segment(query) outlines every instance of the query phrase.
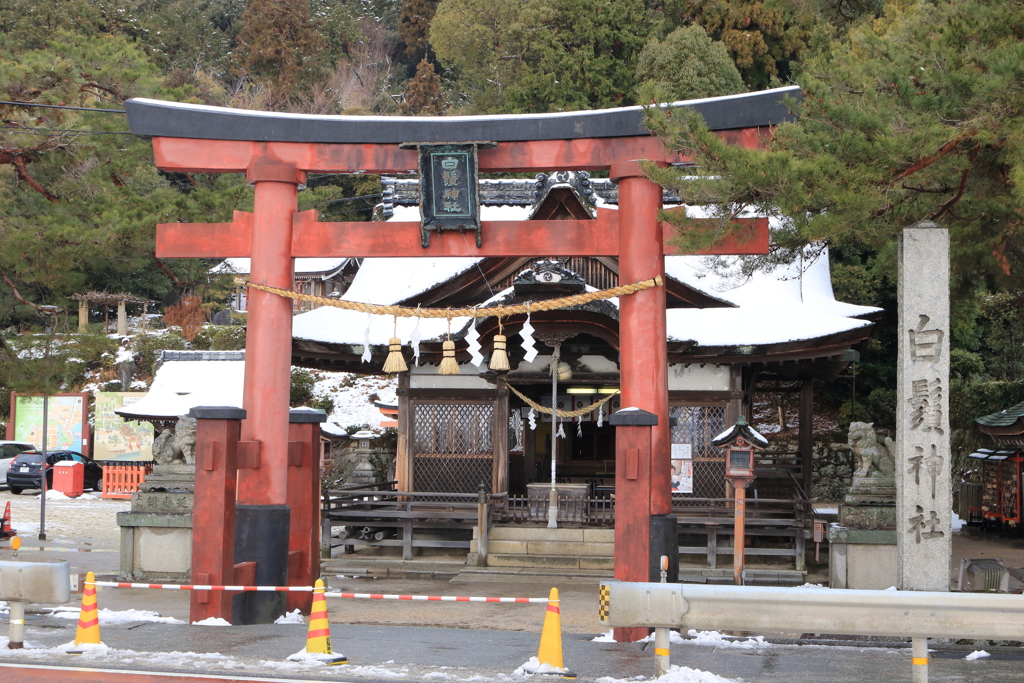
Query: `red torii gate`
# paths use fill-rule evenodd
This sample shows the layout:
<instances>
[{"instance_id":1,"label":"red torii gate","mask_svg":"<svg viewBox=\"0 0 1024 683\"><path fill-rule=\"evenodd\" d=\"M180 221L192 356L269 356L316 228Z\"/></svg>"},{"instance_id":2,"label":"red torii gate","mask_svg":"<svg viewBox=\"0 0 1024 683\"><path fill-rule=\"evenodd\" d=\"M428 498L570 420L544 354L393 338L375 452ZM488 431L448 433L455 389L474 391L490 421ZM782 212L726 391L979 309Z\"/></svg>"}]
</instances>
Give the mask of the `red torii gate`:
<instances>
[{"instance_id":1,"label":"red torii gate","mask_svg":"<svg viewBox=\"0 0 1024 683\"><path fill-rule=\"evenodd\" d=\"M256 190L253 213L235 211L232 223L157 225L158 257L251 258L250 281L291 290L295 257L451 257L618 256L620 282L627 283L664 275L664 255L677 253L667 242L675 228L656 219L662 202L662 189L643 175L636 161L643 159L665 164L683 162L643 127L641 107L544 115L461 117L330 117L276 114L136 99L126 102L131 132L152 137L156 166L170 172L243 173ZM597 220L482 221L482 247L458 234L435 233L428 248L421 247L419 222L319 222L315 211L297 212L297 196L309 173L416 173L419 152L399 147L403 143L467 143L477 141L498 143L478 150L480 172L534 172L556 170L608 170L619 185L619 210L598 209ZM237 493L239 536L285 551L282 540L261 537L263 531L287 529L289 554L284 576L257 576L261 583L310 585L318 570L311 552L318 534L315 509L301 504L296 495L308 496L317 460L297 458L295 442L289 451L289 395L293 314L291 300L254 289L249 294L243 419L237 444L219 448L197 444L197 458L237 452ZM616 458L632 466L616 468L615 578L630 581L648 581L651 515L671 514L665 290L660 286L623 297L620 303L621 405L641 408L657 418L648 438L634 439L636 426L619 427ZM800 97L799 88L790 88L682 103L702 113L709 126L729 142L751 148L760 146L770 127L790 117L783 96ZM202 496L197 478L195 526L221 529L222 538L193 538L193 567L218 567L213 583L232 584L233 570L224 553L235 545L226 500ZM768 252L767 220L755 219L747 233L707 253L756 254ZM264 547L241 551L243 561L269 556ZM211 607L199 607L193 599L193 619L214 615ZM626 629L617 639L642 637L644 629Z\"/></svg>"}]
</instances>

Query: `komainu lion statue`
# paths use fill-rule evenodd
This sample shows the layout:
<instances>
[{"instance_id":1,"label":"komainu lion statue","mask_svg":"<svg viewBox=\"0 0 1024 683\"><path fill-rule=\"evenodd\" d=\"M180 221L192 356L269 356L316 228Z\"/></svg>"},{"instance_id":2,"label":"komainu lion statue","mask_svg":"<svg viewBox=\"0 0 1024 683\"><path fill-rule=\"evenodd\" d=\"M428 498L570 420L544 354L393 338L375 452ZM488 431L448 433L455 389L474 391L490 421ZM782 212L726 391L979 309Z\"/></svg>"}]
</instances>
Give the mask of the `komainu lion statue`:
<instances>
[{"instance_id":1,"label":"komainu lion statue","mask_svg":"<svg viewBox=\"0 0 1024 683\"><path fill-rule=\"evenodd\" d=\"M858 462L858 468L854 473L854 477L868 478L875 477L882 479L892 479L895 471L895 444L890 437L879 438L873 427L873 423L851 422L849 430L848 443Z\"/></svg>"}]
</instances>

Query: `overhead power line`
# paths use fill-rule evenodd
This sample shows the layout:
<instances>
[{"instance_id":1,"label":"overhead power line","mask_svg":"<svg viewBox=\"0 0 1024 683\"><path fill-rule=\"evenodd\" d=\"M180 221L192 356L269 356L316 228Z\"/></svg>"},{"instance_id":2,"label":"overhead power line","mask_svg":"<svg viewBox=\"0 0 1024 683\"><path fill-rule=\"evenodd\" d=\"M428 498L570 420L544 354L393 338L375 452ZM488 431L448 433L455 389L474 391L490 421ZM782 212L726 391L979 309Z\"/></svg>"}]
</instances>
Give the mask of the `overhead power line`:
<instances>
[{"instance_id":1,"label":"overhead power line","mask_svg":"<svg viewBox=\"0 0 1024 683\"><path fill-rule=\"evenodd\" d=\"M0 101L0 105L48 108L107 113L111 113L126 114L127 112L123 110L116 110L78 107L58 105L50 105L24 102L4 101Z\"/></svg>"}]
</instances>

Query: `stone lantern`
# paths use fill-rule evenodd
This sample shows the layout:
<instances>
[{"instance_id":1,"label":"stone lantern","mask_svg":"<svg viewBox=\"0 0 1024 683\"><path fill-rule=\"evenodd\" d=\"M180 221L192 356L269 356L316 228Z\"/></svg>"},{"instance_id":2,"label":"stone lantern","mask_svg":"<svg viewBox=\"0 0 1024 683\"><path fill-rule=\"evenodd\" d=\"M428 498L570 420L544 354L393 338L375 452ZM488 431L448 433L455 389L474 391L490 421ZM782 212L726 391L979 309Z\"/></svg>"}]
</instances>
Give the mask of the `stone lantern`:
<instances>
[{"instance_id":1,"label":"stone lantern","mask_svg":"<svg viewBox=\"0 0 1024 683\"><path fill-rule=\"evenodd\" d=\"M349 436L351 442L348 450L347 459L352 465L352 473L348 480L353 484L369 484L374 483L375 475L370 461L375 449L374 441L379 437L376 433L364 427L364 428Z\"/></svg>"},{"instance_id":2,"label":"stone lantern","mask_svg":"<svg viewBox=\"0 0 1024 683\"><path fill-rule=\"evenodd\" d=\"M745 510L746 490L755 478L755 454L768 446L768 440L747 424L742 415L733 426L712 440L712 445L726 448L726 470L725 477L734 489L734 583L741 586L745 559Z\"/></svg>"}]
</instances>

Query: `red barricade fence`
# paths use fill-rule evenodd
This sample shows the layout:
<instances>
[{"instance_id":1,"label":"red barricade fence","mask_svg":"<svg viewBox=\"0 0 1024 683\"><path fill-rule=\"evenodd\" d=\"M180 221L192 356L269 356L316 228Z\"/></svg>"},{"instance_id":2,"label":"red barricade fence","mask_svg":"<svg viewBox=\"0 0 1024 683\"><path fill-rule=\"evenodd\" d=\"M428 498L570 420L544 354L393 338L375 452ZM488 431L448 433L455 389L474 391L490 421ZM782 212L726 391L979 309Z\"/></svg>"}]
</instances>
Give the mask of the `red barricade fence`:
<instances>
[{"instance_id":1,"label":"red barricade fence","mask_svg":"<svg viewBox=\"0 0 1024 683\"><path fill-rule=\"evenodd\" d=\"M127 462L108 462L103 464L103 475L102 498L109 499L130 499L131 494L138 491L146 476L153 471L153 463Z\"/></svg>"}]
</instances>

